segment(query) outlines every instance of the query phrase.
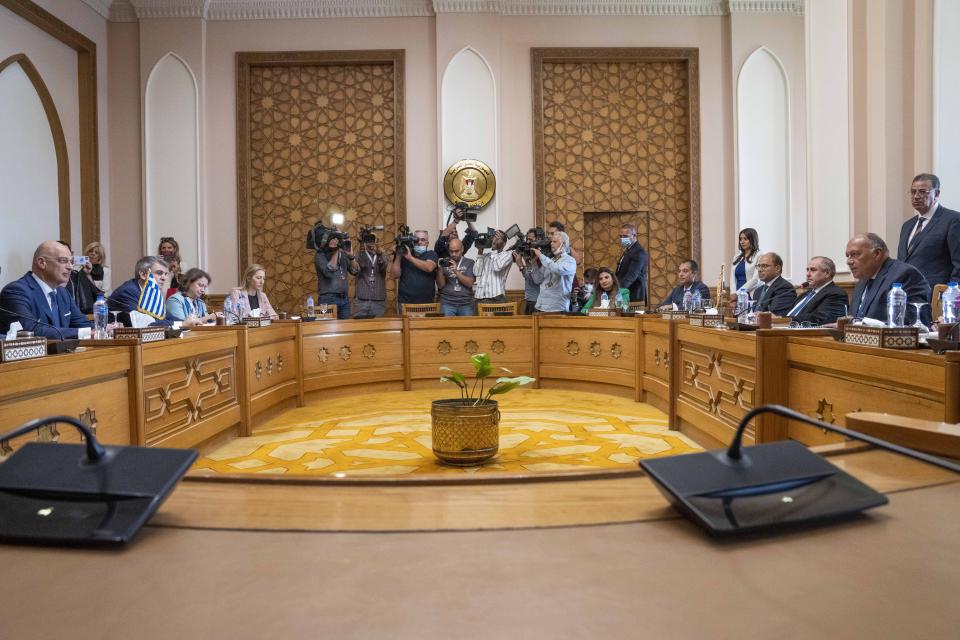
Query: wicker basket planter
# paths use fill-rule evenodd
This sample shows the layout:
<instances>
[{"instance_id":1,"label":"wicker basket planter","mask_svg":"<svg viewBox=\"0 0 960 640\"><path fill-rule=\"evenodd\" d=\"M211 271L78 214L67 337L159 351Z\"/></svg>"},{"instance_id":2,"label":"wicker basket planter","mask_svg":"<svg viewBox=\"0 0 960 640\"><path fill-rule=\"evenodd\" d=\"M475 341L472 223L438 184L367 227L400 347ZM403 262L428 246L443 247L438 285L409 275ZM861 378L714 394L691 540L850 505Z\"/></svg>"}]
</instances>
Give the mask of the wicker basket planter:
<instances>
[{"instance_id":1,"label":"wicker basket planter","mask_svg":"<svg viewBox=\"0 0 960 640\"><path fill-rule=\"evenodd\" d=\"M499 423L500 415L497 401L487 401L475 406L475 400L467 399L446 399L433 401L431 410L432 424L432 448L434 453L441 462L452 465L461 466L477 465L495 456L499 447Z\"/></svg>"}]
</instances>

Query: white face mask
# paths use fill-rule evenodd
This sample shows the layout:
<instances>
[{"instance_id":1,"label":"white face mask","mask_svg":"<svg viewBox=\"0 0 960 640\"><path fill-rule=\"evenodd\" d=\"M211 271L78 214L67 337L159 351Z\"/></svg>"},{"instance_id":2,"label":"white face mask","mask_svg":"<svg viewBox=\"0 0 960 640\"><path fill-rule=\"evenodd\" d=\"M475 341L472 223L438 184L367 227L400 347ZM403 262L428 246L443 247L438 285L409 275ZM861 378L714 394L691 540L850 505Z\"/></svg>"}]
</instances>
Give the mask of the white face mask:
<instances>
[{"instance_id":1,"label":"white face mask","mask_svg":"<svg viewBox=\"0 0 960 640\"><path fill-rule=\"evenodd\" d=\"M414 250L417 255L425 253L427 249L427 247L420 245L418 245L414 247Z\"/></svg>"},{"instance_id":2,"label":"white face mask","mask_svg":"<svg viewBox=\"0 0 960 640\"><path fill-rule=\"evenodd\" d=\"M631 238L627 237L626 238L622 237L620 239L620 243L623 248L627 248L632 245L633 242Z\"/></svg>"}]
</instances>

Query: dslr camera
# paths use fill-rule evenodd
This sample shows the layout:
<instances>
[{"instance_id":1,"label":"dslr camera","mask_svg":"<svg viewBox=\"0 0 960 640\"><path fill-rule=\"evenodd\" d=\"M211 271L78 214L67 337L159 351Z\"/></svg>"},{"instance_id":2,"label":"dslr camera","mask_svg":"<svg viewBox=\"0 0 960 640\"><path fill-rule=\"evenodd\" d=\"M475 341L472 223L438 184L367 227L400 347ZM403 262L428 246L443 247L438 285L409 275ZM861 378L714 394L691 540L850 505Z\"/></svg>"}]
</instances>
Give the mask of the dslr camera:
<instances>
[{"instance_id":1,"label":"dslr camera","mask_svg":"<svg viewBox=\"0 0 960 640\"><path fill-rule=\"evenodd\" d=\"M403 224L398 227L397 235L395 237L395 251L399 254L403 254L407 250L413 252L414 247L416 244L416 238L411 232L409 226Z\"/></svg>"},{"instance_id":2,"label":"dslr camera","mask_svg":"<svg viewBox=\"0 0 960 640\"><path fill-rule=\"evenodd\" d=\"M453 267L453 260L449 258L439 258L438 263L441 268L445 269L449 269Z\"/></svg>"}]
</instances>

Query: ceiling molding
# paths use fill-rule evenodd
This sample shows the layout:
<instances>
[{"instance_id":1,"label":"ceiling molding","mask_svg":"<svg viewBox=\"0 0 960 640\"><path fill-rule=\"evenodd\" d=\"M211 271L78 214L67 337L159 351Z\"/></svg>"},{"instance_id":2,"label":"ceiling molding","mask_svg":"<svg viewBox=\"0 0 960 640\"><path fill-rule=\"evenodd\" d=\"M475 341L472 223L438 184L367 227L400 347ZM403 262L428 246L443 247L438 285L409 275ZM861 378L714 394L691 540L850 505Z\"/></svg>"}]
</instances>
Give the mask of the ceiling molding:
<instances>
[{"instance_id":1,"label":"ceiling molding","mask_svg":"<svg viewBox=\"0 0 960 640\"><path fill-rule=\"evenodd\" d=\"M427 17L444 13L493 13L511 16L725 16L738 13L783 13L793 15L803 15L803 0L82 0L89 6L112 21L127 22L155 18L197 18L220 21L377 17Z\"/></svg>"}]
</instances>

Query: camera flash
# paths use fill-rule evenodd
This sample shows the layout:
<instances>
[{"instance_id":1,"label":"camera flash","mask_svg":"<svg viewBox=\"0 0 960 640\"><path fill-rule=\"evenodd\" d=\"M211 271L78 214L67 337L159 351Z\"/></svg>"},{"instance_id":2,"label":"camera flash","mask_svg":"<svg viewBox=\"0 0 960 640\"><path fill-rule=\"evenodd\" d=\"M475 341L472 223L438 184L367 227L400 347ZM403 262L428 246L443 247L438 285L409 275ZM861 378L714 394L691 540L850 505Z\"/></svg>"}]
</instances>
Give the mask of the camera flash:
<instances>
[{"instance_id":1,"label":"camera flash","mask_svg":"<svg viewBox=\"0 0 960 640\"><path fill-rule=\"evenodd\" d=\"M332 222L334 225L338 225L343 224L344 220L344 213L333 213L331 217Z\"/></svg>"}]
</instances>

